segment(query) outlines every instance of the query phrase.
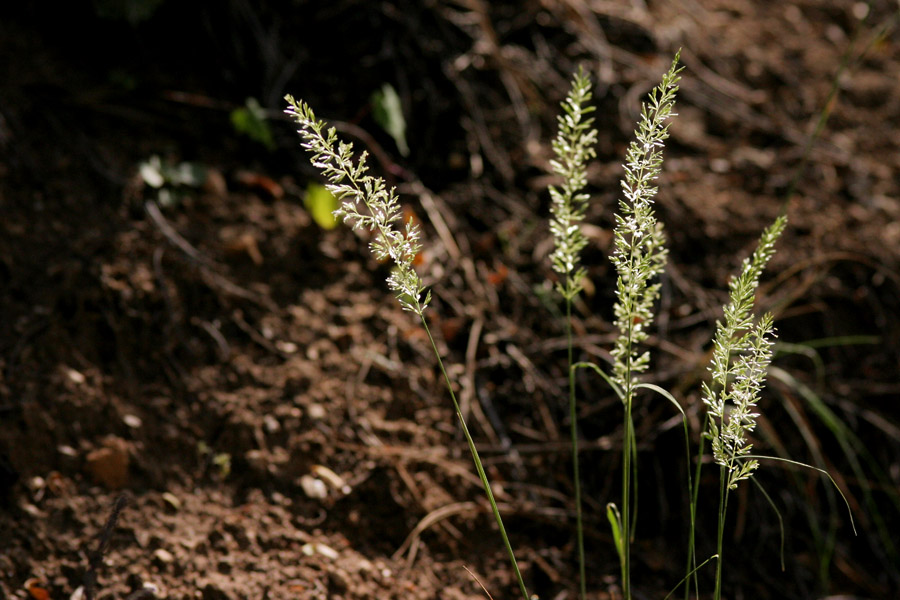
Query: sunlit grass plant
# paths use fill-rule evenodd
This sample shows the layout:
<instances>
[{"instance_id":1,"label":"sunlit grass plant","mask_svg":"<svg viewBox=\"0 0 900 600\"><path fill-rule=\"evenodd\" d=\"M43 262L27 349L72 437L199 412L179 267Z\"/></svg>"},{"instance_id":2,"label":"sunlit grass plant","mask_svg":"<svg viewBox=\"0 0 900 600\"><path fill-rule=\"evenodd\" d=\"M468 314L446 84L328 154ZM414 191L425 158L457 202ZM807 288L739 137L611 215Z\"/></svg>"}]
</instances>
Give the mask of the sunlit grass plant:
<instances>
[{"instance_id":1,"label":"sunlit grass plant","mask_svg":"<svg viewBox=\"0 0 900 600\"><path fill-rule=\"evenodd\" d=\"M580 293L587 273L579 258L588 241L580 229L590 198L586 192L588 161L595 157L596 130L592 128L591 81L582 69L574 75L570 90L562 104L550 167L562 182L548 189L552 200L550 228L555 244L550 260L559 278L556 288L564 300L569 382L569 406L580 597L587 596L575 381L576 369L589 368L601 376L623 403L622 484L620 503L608 502L607 513L620 563L623 596L631 600L631 548L636 529L637 455L632 405L641 389L662 396L680 411L685 431L686 460L690 460L687 420L682 406L669 391L640 379L650 366L650 356L644 345L653 322L661 285L658 280L666 265L667 253L662 226L654 214L655 182L662 170L664 145L673 111L681 72L677 56L643 105L634 139L628 148L615 223L613 261L617 274L614 314L618 335L612 348L609 372L594 363L575 363L571 305ZM774 331L772 315L753 316L754 300L762 272L774 253L774 245L787 224L783 215L764 231L754 255L744 261L741 273L730 282L730 297L713 339L711 379L701 390L706 411L693 477L688 476L686 494L690 501L686 575L682 581L687 598L691 581L699 596L697 570L716 558L715 599L721 596L726 519L729 496L742 481L750 480L764 457L754 454L748 437L755 427L758 403L772 356ZM341 204L334 214L350 226L371 232L370 248L376 257L394 265L387 282L403 309L417 316L430 341L456 413L524 600L531 600L487 476L424 314L432 297L413 266L421 247L421 229L413 220L404 224L395 188L388 188L383 179L369 174L366 152L355 158L352 144L338 140L335 129L326 127L307 104L289 96L287 113L295 120L312 163L328 180L327 188ZM719 478L716 554L702 562L697 560L695 542L700 476L708 441Z\"/></svg>"},{"instance_id":2,"label":"sunlit grass plant","mask_svg":"<svg viewBox=\"0 0 900 600\"><path fill-rule=\"evenodd\" d=\"M572 471L576 511L576 528L580 594L583 599L586 594L586 579L580 470L579 466L577 412L575 389L574 348L572 330L572 303L582 290L586 271L580 264L580 253L588 242L579 225L584 218L590 196L583 191L587 183L586 167L588 160L597 155L593 147L597 137L597 131L590 127L594 120L586 116L594 110L587 102L591 100L590 80L580 68L573 80L571 89L561 106L562 114L558 117L559 129L552 146L556 158L551 161L552 170L564 180L560 187L550 185L549 190L552 201L550 227L556 247L551 255L553 270L562 277L555 287L566 301L565 320L569 373L569 412L572 453Z\"/></svg>"},{"instance_id":3,"label":"sunlit grass plant","mask_svg":"<svg viewBox=\"0 0 900 600\"><path fill-rule=\"evenodd\" d=\"M431 298L414 267L414 259L421 249L419 225L412 220L402 225L402 211L394 188L388 189L383 179L368 174L365 151L355 160L352 144L338 140L336 131L317 119L313 111L305 102L286 96L289 106L286 111L300 126L299 132L304 141L302 146L312 154L311 162L331 182L326 186L341 204L334 214L354 228L367 230L374 234L369 246L378 260L390 260L394 268L386 281L403 309L416 315L428 337L443 375L457 416L507 552L524 600L530 599L490 484L477 449L455 395L452 384L425 318L425 311Z\"/></svg>"},{"instance_id":4,"label":"sunlit grass plant","mask_svg":"<svg viewBox=\"0 0 900 600\"><path fill-rule=\"evenodd\" d=\"M646 339L654 318L654 305L659 295L660 285L656 280L665 268L667 256L662 226L655 217L653 203L657 190L654 183L661 172L664 142L668 135L667 119L672 116L679 80L678 55L642 107L641 116L635 138L628 147L624 178L621 183L623 197L619 200L618 211L615 215L614 252L610 258L617 270L616 301L614 307L615 325L619 333L611 353L613 358L613 377L624 405L621 516L617 512L609 515L617 543L621 563L623 592L626 598L631 598L631 544L635 525L633 508L636 504L637 468L632 462L637 455L632 412L637 386L641 384L640 375L648 369L650 361L649 352L640 346Z\"/></svg>"}]
</instances>

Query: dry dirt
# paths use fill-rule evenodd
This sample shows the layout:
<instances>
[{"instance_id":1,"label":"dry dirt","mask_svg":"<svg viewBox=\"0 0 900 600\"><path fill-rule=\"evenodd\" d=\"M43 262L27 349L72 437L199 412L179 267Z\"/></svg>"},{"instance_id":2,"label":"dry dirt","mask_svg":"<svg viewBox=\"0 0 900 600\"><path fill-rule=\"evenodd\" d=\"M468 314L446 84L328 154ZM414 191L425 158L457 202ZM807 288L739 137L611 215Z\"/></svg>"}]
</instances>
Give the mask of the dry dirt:
<instances>
[{"instance_id":1,"label":"dry dirt","mask_svg":"<svg viewBox=\"0 0 900 600\"><path fill-rule=\"evenodd\" d=\"M826 466L847 495L860 533L854 537L840 499L819 477L767 463L758 476L785 518L785 572L780 570L777 516L751 485L733 497L725 589L728 598L895 598L900 591L900 557L888 532L900 529L900 341L900 34L896 2L701 0L626 3L573 0L379 2L162 3L137 24L98 15L102 8L154 6L134 0L52 9L34 2L0 9L0 599L65 600L84 597L237 600L329 598L483 599L515 598L517 592L427 339L413 318L400 310L383 283L388 268L370 259L364 239L342 227L323 231L303 208L307 184L316 179L290 123L280 118L284 92L306 99L372 159L426 230L420 270L436 295L428 319L494 482L529 588L545 599L576 598L572 489L567 446L565 339L549 263L547 173L557 105L577 64L585 64L596 81L598 159L590 171L589 289L576 307L577 358L605 364L611 340L614 272L607 262L622 159L641 102L681 46L685 70L657 206L672 245L658 323L650 342L655 367L650 378L683 400L696 432L709 340L732 273L785 202L791 220L758 299L762 309L774 311L783 351L774 364L788 375L768 386L756 441L758 451ZM636 410L641 486L634 565L636 598L660 598L683 577L686 501L682 430L670 406L643 401ZM619 598L618 567L603 507L619 495L621 408L603 382L584 373L578 380L586 505L589 598ZM406 116L411 156L404 158L373 118L369 96L386 81L398 90ZM198 164L197 182L160 192L146 185L138 166L155 154L165 165ZM272 150L235 131L228 118L250 96L269 109ZM712 469L702 482L701 554L713 549L716 482Z\"/></svg>"}]
</instances>

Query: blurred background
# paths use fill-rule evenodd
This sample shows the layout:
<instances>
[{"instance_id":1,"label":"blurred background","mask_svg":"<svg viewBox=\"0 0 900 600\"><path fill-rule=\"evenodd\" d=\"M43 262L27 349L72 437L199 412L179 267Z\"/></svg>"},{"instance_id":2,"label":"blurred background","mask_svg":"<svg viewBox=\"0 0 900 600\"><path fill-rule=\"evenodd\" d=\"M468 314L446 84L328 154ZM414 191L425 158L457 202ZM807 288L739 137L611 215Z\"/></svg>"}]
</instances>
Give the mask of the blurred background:
<instances>
[{"instance_id":1,"label":"blurred background","mask_svg":"<svg viewBox=\"0 0 900 600\"><path fill-rule=\"evenodd\" d=\"M423 224L426 242L417 266L436 296L428 318L499 495L529 589L545 598L576 598L577 576L567 414L565 330L549 260L549 163L558 107L579 64L592 76L599 142L589 173L588 287L575 308L576 359L608 364L616 274L609 261L622 161L644 99L680 49L684 70L655 207L671 244L647 379L672 391L686 410L695 437L703 414L699 394L729 279L784 205L791 220L757 297L759 310L774 311L779 340L753 444L757 451L826 468L850 503L858 536L837 490L820 474L767 461L756 475L777 509L754 486L741 486L730 507L725 594L728 598L891 598L900 591L900 376L900 35L898 2L687 0L664 2L578 0L266 1L97 0L63 3L5 3L0 10L0 598L74 598L101 538L108 542L97 588L102 597L123 598L149 585L154 598L486 598L512 598L517 593L426 337L383 284L389 268L370 259L365 238L334 222L331 202L283 111L287 92L308 102L400 193L405 215ZM663 597L684 576L688 499L681 421L670 406L645 397L635 406L640 476L638 522L633 562L636 598ZM620 496L621 405L603 381L583 371L578 378L590 598L619 598L618 564L604 509ZM714 553L717 479L709 468L700 484L699 555ZM109 536L99 536L117 495L129 498ZM712 590L713 566L700 571L701 590Z\"/></svg>"}]
</instances>

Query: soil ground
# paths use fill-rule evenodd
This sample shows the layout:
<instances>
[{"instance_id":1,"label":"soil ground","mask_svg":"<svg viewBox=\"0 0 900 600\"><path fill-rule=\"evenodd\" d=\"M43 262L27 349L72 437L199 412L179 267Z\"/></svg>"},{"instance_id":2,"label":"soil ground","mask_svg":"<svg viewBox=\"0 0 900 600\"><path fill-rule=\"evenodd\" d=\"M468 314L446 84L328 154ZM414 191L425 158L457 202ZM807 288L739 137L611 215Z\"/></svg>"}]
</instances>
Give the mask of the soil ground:
<instances>
[{"instance_id":1,"label":"soil ground","mask_svg":"<svg viewBox=\"0 0 900 600\"><path fill-rule=\"evenodd\" d=\"M489 470L529 588L544 598L577 598L563 323L549 263L547 172L558 104L578 63L594 77L598 157L590 171L589 247L584 254L591 284L575 308L576 358L607 364L616 276L608 261L623 156L643 98L681 47L684 75L656 207L672 249L650 345L654 366L648 379L674 392L697 430L710 340L732 274L783 205L791 220L758 296L759 309L775 312L781 347L761 408L755 449L828 468L848 498L859 534L855 537L840 498L822 477L769 462L756 474L785 519L785 571L780 569L778 518L754 486L741 486L730 508L725 592L728 598L896 597L900 590L900 561L893 532L900 530L900 301L900 34L896 2L720 0L617 3L570 0L382 2L95 2L52 9L33 2L0 8L0 599L142 598L238 600L329 598L478 599L518 594L426 336L386 289L387 266L370 259L364 238L342 227L323 230L303 207L308 184L318 180L281 110L285 92L306 100L363 150L426 230L419 268L436 297L427 318ZM640 492L634 559L635 598L663 597L683 575L686 523L686 468L680 423L671 407L645 399L636 406ZM622 407L602 381L583 372L578 379L590 599L621 597L604 504L618 499ZM387 81L397 90L408 126L408 157L374 120L370 96ZM229 117L250 97L268 110L269 148L232 127ZM701 482L700 554L712 555L717 483L711 468ZM183 170L184 180L152 188L152 162ZM713 568L704 568L700 583L709 591Z\"/></svg>"}]
</instances>

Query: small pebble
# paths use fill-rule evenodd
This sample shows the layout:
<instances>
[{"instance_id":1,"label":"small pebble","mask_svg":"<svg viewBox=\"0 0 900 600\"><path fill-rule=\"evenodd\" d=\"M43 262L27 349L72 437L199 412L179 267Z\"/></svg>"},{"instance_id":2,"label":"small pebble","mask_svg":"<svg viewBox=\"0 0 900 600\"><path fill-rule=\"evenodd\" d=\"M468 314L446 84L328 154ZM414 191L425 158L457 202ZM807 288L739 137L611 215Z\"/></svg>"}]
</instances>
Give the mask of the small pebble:
<instances>
[{"instance_id":1,"label":"small pebble","mask_svg":"<svg viewBox=\"0 0 900 600\"><path fill-rule=\"evenodd\" d=\"M202 590L202 600L230 600L229 596L220 588L212 583L207 583Z\"/></svg>"},{"instance_id":2,"label":"small pebble","mask_svg":"<svg viewBox=\"0 0 900 600\"><path fill-rule=\"evenodd\" d=\"M326 484L321 480L312 476L307 474L300 477L300 484L305 494L309 497L315 499L323 499L327 497L328 493Z\"/></svg>"},{"instance_id":3,"label":"small pebble","mask_svg":"<svg viewBox=\"0 0 900 600\"><path fill-rule=\"evenodd\" d=\"M157 566L161 566L172 563L175 559L174 555L170 552L162 548L159 548L153 552L153 558L155 563L156 561Z\"/></svg>"},{"instance_id":4,"label":"small pebble","mask_svg":"<svg viewBox=\"0 0 900 600\"><path fill-rule=\"evenodd\" d=\"M181 502L179 498L170 492L164 492L161 496L167 507L171 508L174 511L178 511L181 507Z\"/></svg>"},{"instance_id":5,"label":"small pebble","mask_svg":"<svg viewBox=\"0 0 900 600\"><path fill-rule=\"evenodd\" d=\"M326 410L322 405L313 403L307 407L307 413L310 418L318 420L323 419L326 415Z\"/></svg>"},{"instance_id":6,"label":"small pebble","mask_svg":"<svg viewBox=\"0 0 900 600\"><path fill-rule=\"evenodd\" d=\"M77 384L83 384L86 379L84 375L80 372L74 369L69 368L66 372L67 375L71 381Z\"/></svg>"},{"instance_id":7,"label":"small pebble","mask_svg":"<svg viewBox=\"0 0 900 600\"><path fill-rule=\"evenodd\" d=\"M302 553L307 556L312 556L315 554L319 554L332 560L337 559L339 555L334 549L322 543L306 543L301 548Z\"/></svg>"}]
</instances>

